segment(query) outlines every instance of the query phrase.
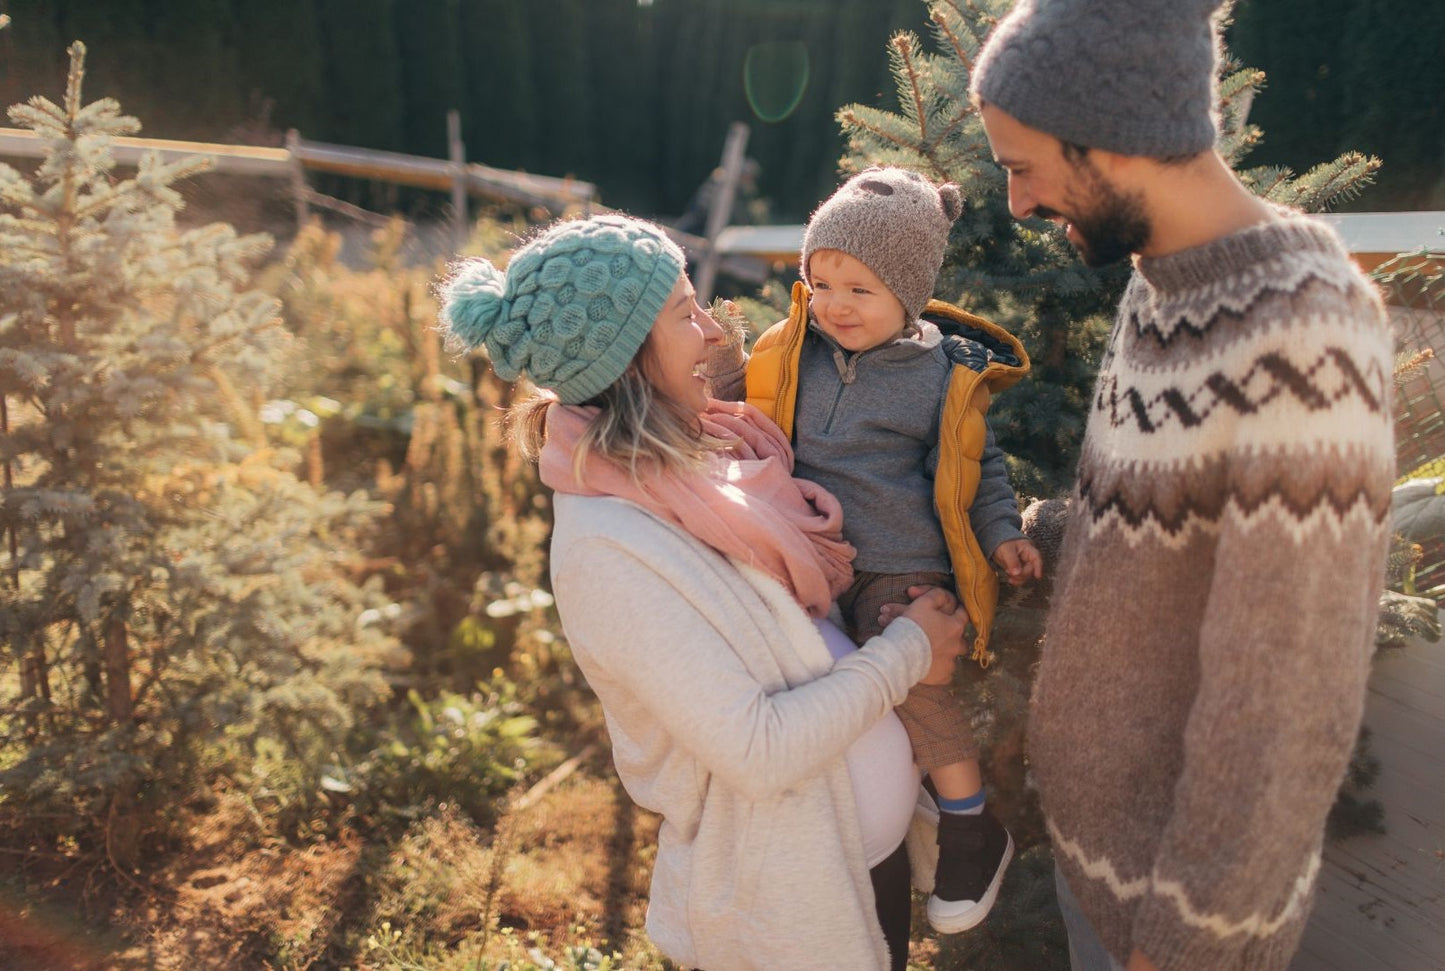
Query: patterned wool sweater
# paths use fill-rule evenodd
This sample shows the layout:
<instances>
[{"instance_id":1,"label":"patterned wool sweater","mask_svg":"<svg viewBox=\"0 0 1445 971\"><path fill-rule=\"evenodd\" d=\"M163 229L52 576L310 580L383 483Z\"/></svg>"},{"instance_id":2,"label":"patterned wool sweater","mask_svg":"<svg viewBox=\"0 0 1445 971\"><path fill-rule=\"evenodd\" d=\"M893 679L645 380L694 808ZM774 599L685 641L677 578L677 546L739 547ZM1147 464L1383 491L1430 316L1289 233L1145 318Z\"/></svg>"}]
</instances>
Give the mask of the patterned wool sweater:
<instances>
[{"instance_id":1,"label":"patterned wool sweater","mask_svg":"<svg viewBox=\"0 0 1445 971\"><path fill-rule=\"evenodd\" d=\"M1318 872L1323 823L1349 759L1361 716L1386 545L1393 465L1391 336L1378 297L1327 227L1289 214L1192 250L1139 262L1120 307L1095 389L1032 707L1030 753L1060 869L1103 941L1121 963L1138 947L1165 971L1266 971L1285 968L1299 940Z\"/></svg>"}]
</instances>

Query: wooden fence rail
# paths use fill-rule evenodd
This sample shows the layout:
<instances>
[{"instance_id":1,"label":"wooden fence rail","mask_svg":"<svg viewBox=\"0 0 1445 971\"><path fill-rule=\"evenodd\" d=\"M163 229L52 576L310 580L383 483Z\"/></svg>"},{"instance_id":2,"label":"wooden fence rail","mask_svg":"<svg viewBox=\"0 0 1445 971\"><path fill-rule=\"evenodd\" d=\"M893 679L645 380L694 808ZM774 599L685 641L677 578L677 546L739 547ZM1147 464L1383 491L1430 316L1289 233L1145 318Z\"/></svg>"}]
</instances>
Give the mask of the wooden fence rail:
<instances>
[{"instance_id":1,"label":"wooden fence rail","mask_svg":"<svg viewBox=\"0 0 1445 971\"><path fill-rule=\"evenodd\" d=\"M116 136L111 143L112 156L119 164L136 166L145 154L154 152L164 161L203 155L211 160L211 171L244 176L289 179L298 227L304 224L313 205L334 210L364 223L386 218L318 193L305 182L308 171L386 182L451 193L454 243L459 249L469 232L466 198L477 197L544 209L554 217L580 205L587 212L609 211L599 203L597 187L590 182L511 171L465 162L458 123L449 117L450 159L439 159L304 140L292 129L283 148ZM711 276L720 271L752 283L761 283L769 273L768 261L756 253L730 253L718 245L716 228L708 239L665 227L671 237ZM40 158L45 150L44 140L29 130L0 127L0 157ZM710 282L704 298L712 294Z\"/></svg>"},{"instance_id":2,"label":"wooden fence rail","mask_svg":"<svg viewBox=\"0 0 1445 971\"><path fill-rule=\"evenodd\" d=\"M556 215L573 205L589 205L598 199L597 187L589 182L509 171L481 165L310 141L291 134L287 149L129 137L114 137L111 152L118 163L134 166L148 152L156 152L164 161L201 155L212 159L212 171L242 175L292 178L298 169L383 181L440 191L450 191L459 183L465 194L545 208ZM0 156L40 158L45 150L44 140L27 130L0 127Z\"/></svg>"}]
</instances>

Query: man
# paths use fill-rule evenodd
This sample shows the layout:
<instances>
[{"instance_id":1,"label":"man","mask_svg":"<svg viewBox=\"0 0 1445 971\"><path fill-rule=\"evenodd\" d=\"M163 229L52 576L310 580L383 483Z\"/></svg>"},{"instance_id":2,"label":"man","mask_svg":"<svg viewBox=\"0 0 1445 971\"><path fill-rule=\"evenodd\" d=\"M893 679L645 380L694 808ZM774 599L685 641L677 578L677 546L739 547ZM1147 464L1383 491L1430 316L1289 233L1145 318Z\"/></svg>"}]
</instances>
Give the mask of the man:
<instances>
[{"instance_id":1,"label":"man","mask_svg":"<svg viewBox=\"0 0 1445 971\"><path fill-rule=\"evenodd\" d=\"M1091 408L1032 706L1029 750L1049 827L1074 969L1284 970L1298 945L1318 874L1323 824L1345 770L1361 717L1386 545L1393 455L1390 400L1393 343L1377 296L1328 227L1252 196L1213 149L1218 0L1023 0L991 33L973 73L973 90L996 160L1007 170L1012 214L1053 220L1091 265L1133 256L1134 270L1104 356Z\"/></svg>"}]
</instances>

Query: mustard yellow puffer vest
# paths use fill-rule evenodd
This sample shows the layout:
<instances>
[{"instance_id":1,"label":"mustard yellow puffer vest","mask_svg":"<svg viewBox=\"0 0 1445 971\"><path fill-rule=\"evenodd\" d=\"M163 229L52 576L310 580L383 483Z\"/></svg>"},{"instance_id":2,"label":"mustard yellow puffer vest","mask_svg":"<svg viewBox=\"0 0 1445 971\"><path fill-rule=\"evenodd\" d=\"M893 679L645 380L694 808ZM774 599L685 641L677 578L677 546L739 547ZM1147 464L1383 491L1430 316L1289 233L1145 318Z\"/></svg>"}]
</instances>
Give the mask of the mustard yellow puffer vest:
<instances>
[{"instance_id":1,"label":"mustard yellow puffer vest","mask_svg":"<svg viewBox=\"0 0 1445 971\"><path fill-rule=\"evenodd\" d=\"M1007 345L1021 363L1015 366L991 361L981 372L960 364L954 366L940 420L939 460L934 485L934 500L949 551L959 595L977 632L971 657L985 667L993 660L988 647L999 592L997 575L972 532L968 514L979 484L980 462L987 435L985 416L993 393L1007 389L1027 374L1031 364L1021 343L1000 326L947 303L933 299L923 313L943 330L969 336L970 330ZM772 418L791 439L793 432L800 355L808 323L808 289L800 282L794 284L790 317L769 329L756 340L746 370L746 400Z\"/></svg>"}]
</instances>

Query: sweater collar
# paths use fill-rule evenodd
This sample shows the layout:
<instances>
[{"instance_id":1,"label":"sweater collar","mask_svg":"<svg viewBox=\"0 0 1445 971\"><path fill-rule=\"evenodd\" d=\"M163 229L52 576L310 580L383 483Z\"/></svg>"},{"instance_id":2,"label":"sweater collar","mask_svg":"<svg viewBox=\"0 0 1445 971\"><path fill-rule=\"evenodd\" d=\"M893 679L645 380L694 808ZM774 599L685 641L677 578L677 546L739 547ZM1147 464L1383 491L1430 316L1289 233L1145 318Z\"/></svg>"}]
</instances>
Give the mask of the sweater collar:
<instances>
[{"instance_id":1,"label":"sweater collar","mask_svg":"<svg viewBox=\"0 0 1445 971\"><path fill-rule=\"evenodd\" d=\"M1280 209L1277 217L1193 248L1160 257L1136 259L1137 272L1157 295L1164 297L1214 284L1222 278L1238 277L1259 271L1284 253L1316 252L1322 255L1341 255L1342 247L1333 231L1323 223L1293 211Z\"/></svg>"}]
</instances>

